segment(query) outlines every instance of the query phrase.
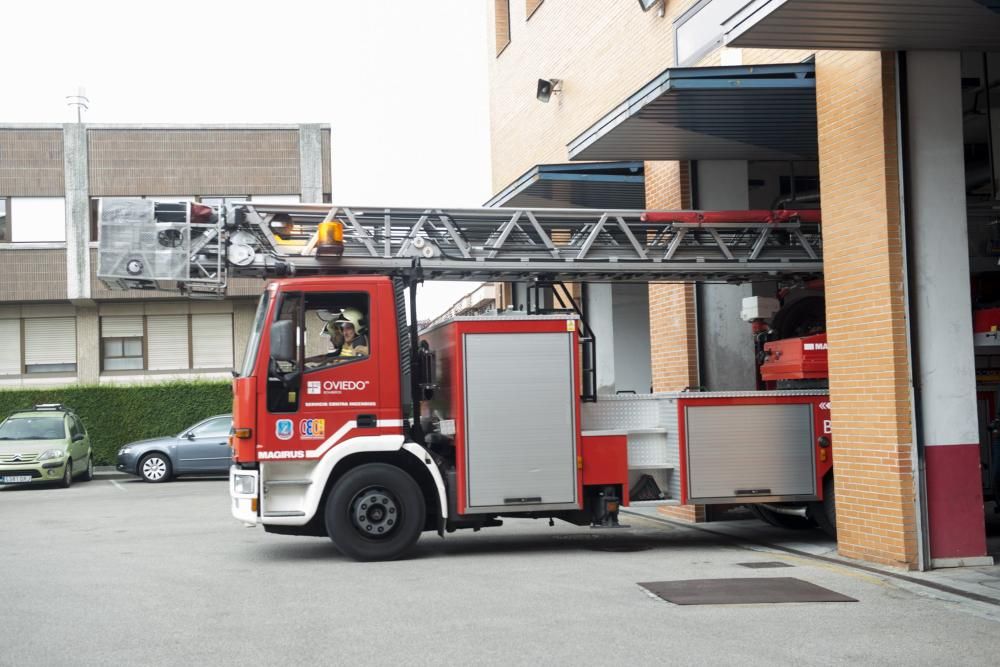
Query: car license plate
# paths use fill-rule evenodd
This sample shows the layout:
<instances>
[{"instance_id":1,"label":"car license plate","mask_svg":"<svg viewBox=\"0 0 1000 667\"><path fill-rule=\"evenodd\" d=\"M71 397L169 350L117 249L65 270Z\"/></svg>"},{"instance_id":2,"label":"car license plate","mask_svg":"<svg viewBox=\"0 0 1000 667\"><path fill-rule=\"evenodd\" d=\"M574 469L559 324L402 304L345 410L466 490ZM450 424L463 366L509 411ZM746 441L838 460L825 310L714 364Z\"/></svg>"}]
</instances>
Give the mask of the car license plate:
<instances>
[{"instance_id":1,"label":"car license plate","mask_svg":"<svg viewBox=\"0 0 1000 667\"><path fill-rule=\"evenodd\" d=\"M10 484L19 483L26 483L31 481L31 475L8 475L6 476L0 476L0 483L6 483Z\"/></svg>"}]
</instances>

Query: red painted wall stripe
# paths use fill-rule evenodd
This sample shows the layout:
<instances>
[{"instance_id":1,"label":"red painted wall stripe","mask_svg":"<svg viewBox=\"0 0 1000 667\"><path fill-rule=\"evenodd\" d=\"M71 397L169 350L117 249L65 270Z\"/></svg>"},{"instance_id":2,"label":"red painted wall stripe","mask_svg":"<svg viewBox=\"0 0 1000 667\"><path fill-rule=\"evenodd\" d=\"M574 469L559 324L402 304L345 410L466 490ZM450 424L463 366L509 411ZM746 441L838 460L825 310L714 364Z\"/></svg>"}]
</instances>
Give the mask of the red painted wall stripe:
<instances>
[{"instance_id":1,"label":"red painted wall stripe","mask_svg":"<svg viewBox=\"0 0 1000 667\"><path fill-rule=\"evenodd\" d=\"M926 447L926 484L931 558L954 558L984 556L986 552L985 530L982 489L980 475L980 444L963 445L931 446Z\"/></svg>"}]
</instances>

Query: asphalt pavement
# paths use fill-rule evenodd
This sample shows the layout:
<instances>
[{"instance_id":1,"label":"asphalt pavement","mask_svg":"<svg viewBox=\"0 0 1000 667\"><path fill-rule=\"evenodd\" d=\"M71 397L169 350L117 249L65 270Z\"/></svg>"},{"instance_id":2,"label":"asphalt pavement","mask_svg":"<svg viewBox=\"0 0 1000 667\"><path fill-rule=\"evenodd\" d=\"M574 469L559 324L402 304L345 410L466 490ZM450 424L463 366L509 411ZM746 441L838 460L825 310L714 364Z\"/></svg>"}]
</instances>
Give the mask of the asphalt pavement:
<instances>
[{"instance_id":1,"label":"asphalt pavement","mask_svg":"<svg viewBox=\"0 0 1000 667\"><path fill-rule=\"evenodd\" d=\"M356 563L343 558L327 539L278 536L238 524L230 517L226 482L219 479L184 479L157 485L113 476L63 489L0 487L0 523L3 527L0 665L385 664L812 664L995 665L1000 651L1000 608L813 556L771 549L729 536L629 515L630 529L596 530L529 520L507 521L505 527L421 538L414 559L387 563ZM858 602L679 606L652 596L637 583L668 580L792 576L854 598ZM751 569L745 563L777 562L791 567Z\"/></svg>"}]
</instances>

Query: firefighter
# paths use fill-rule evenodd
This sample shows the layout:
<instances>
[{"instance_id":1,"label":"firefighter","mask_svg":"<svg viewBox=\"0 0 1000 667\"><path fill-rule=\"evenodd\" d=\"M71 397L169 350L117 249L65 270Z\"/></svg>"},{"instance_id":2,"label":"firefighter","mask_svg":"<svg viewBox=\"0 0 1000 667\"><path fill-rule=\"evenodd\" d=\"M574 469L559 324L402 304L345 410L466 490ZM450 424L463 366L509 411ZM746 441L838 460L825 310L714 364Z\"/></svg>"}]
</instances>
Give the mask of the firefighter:
<instances>
[{"instance_id":1,"label":"firefighter","mask_svg":"<svg viewBox=\"0 0 1000 667\"><path fill-rule=\"evenodd\" d=\"M343 310L338 318L334 322L339 328L343 339L343 343L340 349L340 356L349 357L367 356L369 352L368 336L363 333L364 329L362 325L363 315L358 309L348 308Z\"/></svg>"}]
</instances>

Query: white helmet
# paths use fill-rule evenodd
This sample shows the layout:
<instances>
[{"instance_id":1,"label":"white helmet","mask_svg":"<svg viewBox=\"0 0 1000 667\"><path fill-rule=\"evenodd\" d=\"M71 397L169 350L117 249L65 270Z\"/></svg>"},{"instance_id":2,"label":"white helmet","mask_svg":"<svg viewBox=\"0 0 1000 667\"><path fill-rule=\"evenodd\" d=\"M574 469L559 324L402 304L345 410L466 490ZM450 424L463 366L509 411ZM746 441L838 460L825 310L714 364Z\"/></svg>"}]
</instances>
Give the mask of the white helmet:
<instances>
[{"instance_id":1,"label":"white helmet","mask_svg":"<svg viewBox=\"0 0 1000 667\"><path fill-rule=\"evenodd\" d=\"M345 308L339 315L335 321L340 326L350 323L358 334L361 332L363 327L362 326L363 315L360 310L353 308Z\"/></svg>"}]
</instances>

